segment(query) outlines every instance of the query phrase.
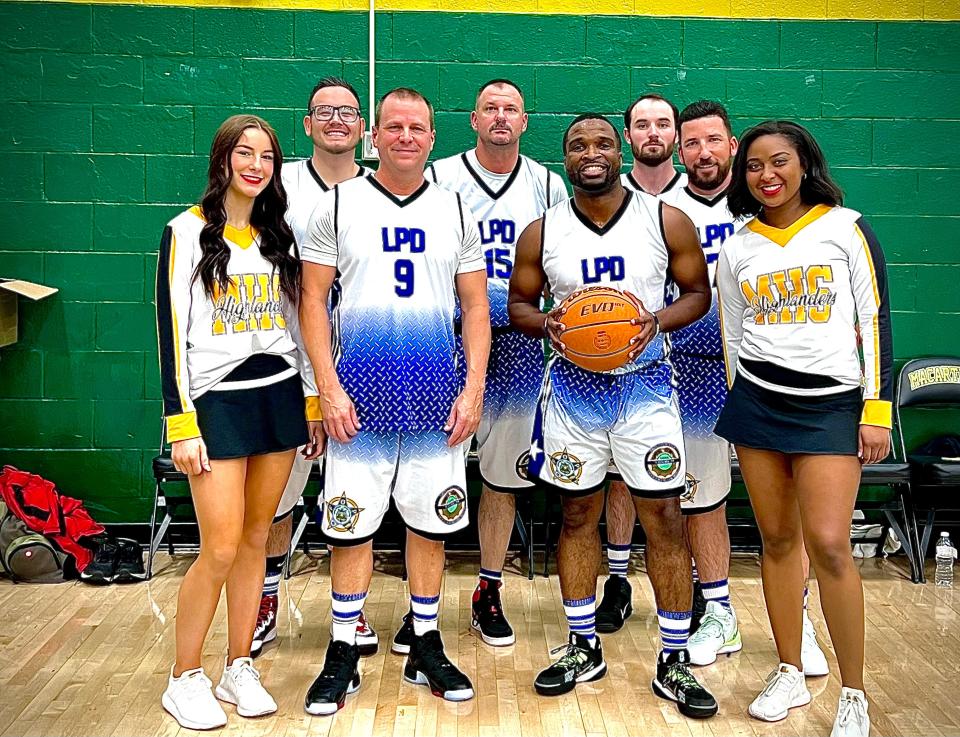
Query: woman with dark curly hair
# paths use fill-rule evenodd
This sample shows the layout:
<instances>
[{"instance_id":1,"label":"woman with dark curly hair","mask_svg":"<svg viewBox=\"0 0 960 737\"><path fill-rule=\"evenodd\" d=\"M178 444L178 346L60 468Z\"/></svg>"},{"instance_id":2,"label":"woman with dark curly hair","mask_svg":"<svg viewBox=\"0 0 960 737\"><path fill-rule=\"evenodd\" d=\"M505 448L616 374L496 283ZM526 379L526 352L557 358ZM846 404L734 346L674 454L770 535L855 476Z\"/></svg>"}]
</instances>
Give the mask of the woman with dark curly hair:
<instances>
[{"instance_id":1,"label":"woman with dark curly hair","mask_svg":"<svg viewBox=\"0 0 960 737\"><path fill-rule=\"evenodd\" d=\"M188 476L201 538L199 555L184 576L179 595L176 622L176 658L161 704L187 729L210 729L226 724L226 715L216 699L235 704L239 715L249 717L272 713L277 707L249 657L264 575L266 537L298 447L306 444L307 457L319 456L324 439L311 368L298 343L297 308L302 273L292 234L283 217L288 203L281 181L282 152L272 127L257 116L239 115L227 119L217 131L211 149L207 186L200 205L177 216L165 228L160 246L156 293L160 363L166 433L176 468ZM229 642L225 669L214 694L201 665L201 650L225 583Z\"/></svg>"},{"instance_id":2,"label":"woman with dark curly hair","mask_svg":"<svg viewBox=\"0 0 960 737\"><path fill-rule=\"evenodd\" d=\"M842 207L842 193L831 178L822 151L808 131L794 122L769 121L748 130L741 138L727 201L734 217L753 217L725 242L718 261L717 282L730 393L714 432L734 444L763 541L762 572L763 589L780 663L748 710L753 717L772 722L785 718L789 709L810 702L801 663L803 567L802 552L804 544L817 574L822 606L840 667L842 688L833 735L868 735L870 723L863 683L864 617L862 585L852 557L848 534L863 464L880 462L889 453L892 398L892 345L884 256L873 232L858 212ZM857 336L862 336L862 360Z\"/></svg>"}]
</instances>

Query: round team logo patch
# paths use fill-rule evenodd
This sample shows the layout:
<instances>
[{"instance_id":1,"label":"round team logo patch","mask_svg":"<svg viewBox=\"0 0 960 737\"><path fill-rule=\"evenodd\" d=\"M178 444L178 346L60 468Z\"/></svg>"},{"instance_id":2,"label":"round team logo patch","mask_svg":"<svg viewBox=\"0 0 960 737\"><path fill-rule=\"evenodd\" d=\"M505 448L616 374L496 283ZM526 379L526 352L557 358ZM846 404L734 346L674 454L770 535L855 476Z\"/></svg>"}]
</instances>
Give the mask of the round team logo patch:
<instances>
[{"instance_id":1,"label":"round team logo patch","mask_svg":"<svg viewBox=\"0 0 960 737\"><path fill-rule=\"evenodd\" d=\"M341 533L351 533L355 532L359 516L363 509L358 506L356 502L346 496L344 491L340 497L326 502L327 525L330 530Z\"/></svg>"},{"instance_id":2,"label":"round team logo patch","mask_svg":"<svg viewBox=\"0 0 960 737\"><path fill-rule=\"evenodd\" d=\"M687 472L685 480L685 489L680 498L681 502L692 503L694 500L697 493L700 481L694 477L691 473Z\"/></svg>"},{"instance_id":3,"label":"round team logo patch","mask_svg":"<svg viewBox=\"0 0 960 737\"><path fill-rule=\"evenodd\" d=\"M562 451L555 453L550 456L550 466L552 475L555 480L564 483L569 483L578 484L583 470L583 463L579 458L569 453L565 447Z\"/></svg>"},{"instance_id":4,"label":"round team logo patch","mask_svg":"<svg viewBox=\"0 0 960 737\"><path fill-rule=\"evenodd\" d=\"M465 490L458 486L451 486L444 490L438 497L435 504L435 510L440 520L449 525L455 524L463 518L467 509L467 502Z\"/></svg>"},{"instance_id":5,"label":"round team logo patch","mask_svg":"<svg viewBox=\"0 0 960 737\"><path fill-rule=\"evenodd\" d=\"M644 465L649 475L657 481L668 482L676 478L680 469L681 454L675 445L667 443L662 443L650 449L646 455Z\"/></svg>"},{"instance_id":6,"label":"round team logo patch","mask_svg":"<svg viewBox=\"0 0 960 737\"><path fill-rule=\"evenodd\" d=\"M515 466L515 470L518 477L524 480L530 480L529 473L530 451L524 451L518 458Z\"/></svg>"}]
</instances>

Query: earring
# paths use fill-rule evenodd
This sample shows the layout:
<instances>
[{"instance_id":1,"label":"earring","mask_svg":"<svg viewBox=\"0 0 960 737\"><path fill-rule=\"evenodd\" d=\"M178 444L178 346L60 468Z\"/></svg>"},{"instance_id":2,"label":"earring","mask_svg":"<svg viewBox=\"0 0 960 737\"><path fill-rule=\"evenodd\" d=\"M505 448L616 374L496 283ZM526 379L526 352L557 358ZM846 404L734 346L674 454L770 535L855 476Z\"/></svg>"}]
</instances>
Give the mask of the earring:
<instances>
[{"instance_id":1,"label":"earring","mask_svg":"<svg viewBox=\"0 0 960 737\"><path fill-rule=\"evenodd\" d=\"M807 174L805 171L802 175L802 180L805 180L807 178Z\"/></svg>"}]
</instances>

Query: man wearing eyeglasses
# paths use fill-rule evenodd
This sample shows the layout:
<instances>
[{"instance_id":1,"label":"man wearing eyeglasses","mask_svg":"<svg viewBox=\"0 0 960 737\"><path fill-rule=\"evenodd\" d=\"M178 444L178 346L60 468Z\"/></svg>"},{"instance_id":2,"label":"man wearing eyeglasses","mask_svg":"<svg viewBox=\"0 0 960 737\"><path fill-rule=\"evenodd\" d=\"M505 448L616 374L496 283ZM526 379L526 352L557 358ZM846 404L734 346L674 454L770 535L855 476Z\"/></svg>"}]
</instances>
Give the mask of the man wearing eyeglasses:
<instances>
[{"instance_id":1,"label":"man wearing eyeglasses","mask_svg":"<svg viewBox=\"0 0 960 737\"><path fill-rule=\"evenodd\" d=\"M304 130L314 144L311 158L283 164L281 178L288 197L287 220L300 247L311 214L321 195L343 181L373 173L355 162L355 152L364 130L365 122L360 114L358 93L346 80L332 76L321 79L311 91L306 114L303 119ZM290 548L292 528L292 511L305 489L313 462L298 454L268 537L265 581L251 651L253 658L260 654L265 644L276 639L280 579L284 563ZM361 612L357 627L357 642L360 653L366 655L374 654L378 647L378 637Z\"/></svg>"},{"instance_id":2,"label":"man wearing eyeglasses","mask_svg":"<svg viewBox=\"0 0 960 737\"><path fill-rule=\"evenodd\" d=\"M494 78L479 87L470 123L477 136L476 147L461 154L436 161L427 170L426 177L461 196L477 224L485 260L493 339L486 379L483 415L476 435L483 489L480 502L478 523L481 553L479 580L473 597L471 627L490 646L508 646L515 641L514 631L504 615L500 595L502 571L515 517L515 494L529 492L532 486L526 475L536 402L543 381L543 343L512 329L507 312L508 285L513 266L515 243L523 229L552 205L568 198L561 177L520 153L520 139L528 124L522 92L514 81ZM393 652L407 652L414 633L409 612L391 644Z\"/></svg>"}]
</instances>

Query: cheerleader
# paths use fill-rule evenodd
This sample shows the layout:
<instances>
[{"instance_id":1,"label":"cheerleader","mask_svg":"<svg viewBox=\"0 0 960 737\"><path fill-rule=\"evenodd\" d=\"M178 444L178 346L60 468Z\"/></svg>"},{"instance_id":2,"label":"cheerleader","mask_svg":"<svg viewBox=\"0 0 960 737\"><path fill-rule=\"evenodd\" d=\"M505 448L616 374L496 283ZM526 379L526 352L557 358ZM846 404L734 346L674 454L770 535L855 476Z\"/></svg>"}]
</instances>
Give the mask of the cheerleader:
<instances>
[{"instance_id":1,"label":"cheerleader","mask_svg":"<svg viewBox=\"0 0 960 737\"><path fill-rule=\"evenodd\" d=\"M840 667L842 690L832 735L868 735L870 723L863 681L864 615L862 587L849 544L850 523L860 481L861 464L878 463L889 453L892 398L892 344L884 255L871 229L858 212L842 207L842 193L830 176L822 151L809 132L793 122L771 121L752 128L742 136L727 200L732 216L752 218L725 242L718 262L717 278L729 393L714 432L734 444L763 541L762 572L763 589L780 663L748 710L753 717L772 722L787 717L788 709L810 703L801 663L803 569L802 554L804 543L817 575L822 607ZM862 341L862 359L858 346L858 328Z\"/></svg>"},{"instance_id":2,"label":"cheerleader","mask_svg":"<svg viewBox=\"0 0 960 737\"><path fill-rule=\"evenodd\" d=\"M301 274L292 232L283 219L288 202L280 178L282 155L274 130L263 120L249 114L229 117L217 131L211 149L207 186L200 205L177 216L165 228L160 246L156 296L164 417L174 465L188 477L201 537L199 555L185 575L179 593L176 623L176 657L161 704L186 729L213 729L224 725L227 717L217 700L235 704L239 715L249 717L273 713L277 708L249 657L264 575L266 538L298 447L306 445L305 456L317 457L325 443L310 363L298 347L297 305ZM215 691L201 666L201 651L225 583L229 639L225 668Z\"/></svg>"}]
</instances>

